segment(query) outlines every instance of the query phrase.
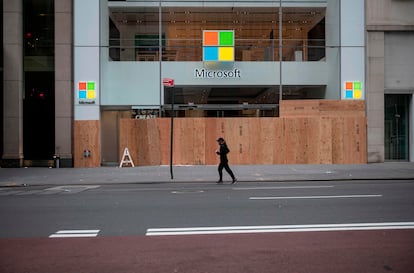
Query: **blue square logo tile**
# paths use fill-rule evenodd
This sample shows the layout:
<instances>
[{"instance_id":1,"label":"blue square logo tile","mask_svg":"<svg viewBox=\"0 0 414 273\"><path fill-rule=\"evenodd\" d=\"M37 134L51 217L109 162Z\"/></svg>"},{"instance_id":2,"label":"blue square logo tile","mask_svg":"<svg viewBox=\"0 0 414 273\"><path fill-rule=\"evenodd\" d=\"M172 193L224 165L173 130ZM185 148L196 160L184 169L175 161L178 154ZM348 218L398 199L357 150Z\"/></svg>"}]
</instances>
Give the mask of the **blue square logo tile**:
<instances>
[{"instance_id":1,"label":"blue square logo tile","mask_svg":"<svg viewBox=\"0 0 414 273\"><path fill-rule=\"evenodd\" d=\"M79 91L79 99L86 99L87 98L87 94L86 90L84 91Z\"/></svg>"},{"instance_id":2,"label":"blue square logo tile","mask_svg":"<svg viewBox=\"0 0 414 273\"><path fill-rule=\"evenodd\" d=\"M218 61L219 56L219 52L218 47L204 47L203 53L204 57L203 60L206 61Z\"/></svg>"},{"instance_id":3,"label":"blue square logo tile","mask_svg":"<svg viewBox=\"0 0 414 273\"><path fill-rule=\"evenodd\" d=\"M351 90L346 90L345 93L345 98L349 99L353 99L353 91Z\"/></svg>"}]
</instances>

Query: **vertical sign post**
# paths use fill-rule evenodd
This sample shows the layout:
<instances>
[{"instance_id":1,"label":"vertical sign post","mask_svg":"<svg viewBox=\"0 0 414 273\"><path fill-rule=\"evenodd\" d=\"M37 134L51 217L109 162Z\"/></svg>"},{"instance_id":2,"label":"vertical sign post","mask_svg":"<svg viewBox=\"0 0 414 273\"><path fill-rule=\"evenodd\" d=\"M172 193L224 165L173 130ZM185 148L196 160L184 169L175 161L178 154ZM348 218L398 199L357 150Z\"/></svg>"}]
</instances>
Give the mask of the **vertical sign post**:
<instances>
[{"instance_id":1,"label":"vertical sign post","mask_svg":"<svg viewBox=\"0 0 414 273\"><path fill-rule=\"evenodd\" d=\"M170 134L170 171L171 179L173 179L173 166L172 168L173 162L173 141L174 121L174 80L169 78L163 78L163 86L166 87L171 87L171 124L170 129L171 127Z\"/></svg>"}]
</instances>

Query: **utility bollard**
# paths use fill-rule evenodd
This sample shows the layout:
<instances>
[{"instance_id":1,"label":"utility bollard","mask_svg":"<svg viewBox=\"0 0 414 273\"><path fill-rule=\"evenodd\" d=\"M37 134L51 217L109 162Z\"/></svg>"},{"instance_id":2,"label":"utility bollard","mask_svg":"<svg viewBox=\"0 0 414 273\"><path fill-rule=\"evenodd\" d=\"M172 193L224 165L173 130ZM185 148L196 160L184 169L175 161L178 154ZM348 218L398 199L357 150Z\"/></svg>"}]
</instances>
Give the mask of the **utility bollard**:
<instances>
[{"instance_id":1,"label":"utility bollard","mask_svg":"<svg viewBox=\"0 0 414 273\"><path fill-rule=\"evenodd\" d=\"M54 161L54 164L55 168L59 168L60 166L60 157L58 155L54 155L53 157Z\"/></svg>"}]
</instances>

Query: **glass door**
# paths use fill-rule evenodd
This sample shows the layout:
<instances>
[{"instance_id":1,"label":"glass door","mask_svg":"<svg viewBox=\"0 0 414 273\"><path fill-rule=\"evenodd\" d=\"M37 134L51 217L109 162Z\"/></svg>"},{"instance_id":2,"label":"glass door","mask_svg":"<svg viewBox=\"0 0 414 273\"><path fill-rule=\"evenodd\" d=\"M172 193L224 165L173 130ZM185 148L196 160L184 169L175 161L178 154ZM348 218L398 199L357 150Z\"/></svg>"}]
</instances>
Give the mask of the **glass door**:
<instances>
[{"instance_id":1,"label":"glass door","mask_svg":"<svg viewBox=\"0 0 414 273\"><path fill-rule=\"evenodd\" d=\"M385 160L394 160L409 161L409 107L410 95L385 95Z\"/></svg>"}]
</instances>

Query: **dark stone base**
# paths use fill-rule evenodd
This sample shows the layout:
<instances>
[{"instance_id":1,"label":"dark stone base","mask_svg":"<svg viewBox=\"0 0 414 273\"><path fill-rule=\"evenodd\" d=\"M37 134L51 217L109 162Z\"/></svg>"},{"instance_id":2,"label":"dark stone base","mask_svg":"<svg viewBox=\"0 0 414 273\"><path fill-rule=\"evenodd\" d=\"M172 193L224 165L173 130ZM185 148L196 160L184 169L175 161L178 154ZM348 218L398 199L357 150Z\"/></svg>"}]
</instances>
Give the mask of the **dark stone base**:
<instances>
[{"instance_id":1,"label":"dark stone base","mask_svg":"<svg viewBox=\"0 0 414 273\"><path fill-rule=\"evenodd\" d=\"M2 159L0 162L0 166L3 168L18 168L23 167L23 160L21 159Z\"/></svg>"}]
</instances>

